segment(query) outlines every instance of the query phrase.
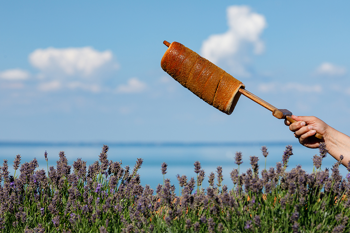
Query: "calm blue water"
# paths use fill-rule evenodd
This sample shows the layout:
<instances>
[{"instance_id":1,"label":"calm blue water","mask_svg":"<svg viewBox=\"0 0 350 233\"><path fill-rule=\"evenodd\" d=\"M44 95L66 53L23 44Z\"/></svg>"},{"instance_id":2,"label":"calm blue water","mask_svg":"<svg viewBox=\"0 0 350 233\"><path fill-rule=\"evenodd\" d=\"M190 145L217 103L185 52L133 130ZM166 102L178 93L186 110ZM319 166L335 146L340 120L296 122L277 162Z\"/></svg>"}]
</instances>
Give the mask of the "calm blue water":
<instances>
[{"instance_id":1,"label":"calm blue water","mask_svg":"<svg viewBox=\"0 0 350 233\"><path fill-rule=\"evenodd\" d=\"M234 162L234 156L237 151L241 151L243 155L243 163L240 169L241 173L245 171L250 167L249 161L249 157L254 155L259 157L260 170L265 167L265 159L262 155L261 150L261 146L267 146L269 154L267 158L267 169L281 161L285 147L289 143L270 143L214 144L155 144L157 143L141 144L137 143L131 144L105 144L109 145L108 159L114 161L122 161L123 166L129 165L132 168L135 164L137 158L141 158L145 161L139 171L142 185L149 184L154 190L158 184L163 184L163 176L160 169L163 162L168 163L168 171L165 177L170 179L172 184L178 187L177 183L176 174L185 175L189 178L195 176L193 163L200 160L202 167L206 173L206 178L203 183L207 187L207 178L210 173L216 171L217 166L223 166L224 183L230 188L232 187L232 182L230 178L230 172L238 166ZM13 176L13 161L16 155L20 154L22 158L21 162L28 162L35 158L39 161L40 169L46 170L47 165L44 156L44 152L48 151L49 166L56 166L56 162L59 158L58 153L64 150L70 166L78 158L82 158L89 165L98 159L103 143L87 144L80 143L76 144L28 143L0 143L0 161L7 159L10 167L10 171ZM303 147L298 144L293 144L293 151L294 155L290 158L288 170L299 164L308 172L311 173L313 169L312 157L319 151ZM323 169L326 167L331 168L335 161L329 154L323 161ZM342 175L347 175L347 170L341 165L340 171Z\"/></svg>"}]
</instances>

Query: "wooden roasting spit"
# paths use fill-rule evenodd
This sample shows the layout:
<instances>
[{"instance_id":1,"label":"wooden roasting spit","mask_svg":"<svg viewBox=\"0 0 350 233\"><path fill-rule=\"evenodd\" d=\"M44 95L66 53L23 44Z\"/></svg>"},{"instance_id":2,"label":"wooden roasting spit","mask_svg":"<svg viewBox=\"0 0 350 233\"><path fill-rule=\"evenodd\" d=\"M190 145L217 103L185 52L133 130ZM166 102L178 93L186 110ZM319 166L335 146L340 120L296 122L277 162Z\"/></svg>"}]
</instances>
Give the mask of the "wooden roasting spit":
<instances>
[{"instance_id":1,"label":"wooden roasting spit","mask_svg":"<svg viewBox=\"0 0 350 233\"><path fill-rule=\"evenodd\" d=\"M210 105L229 115L232 113L241 95L242 94L260 105L271 111L273 116L279 119L286 119L292 123L297 122L291 118L292 113L286 109L279 109L246 90L244 84L214 64L178 42L174 42L170 43L165 40L163 43L168 47L161 61L161 67L165 71L182 85L187 88ZM315 137L321 139L324 137L320 134L316 132Z\"/></svg>"}]
</instances>

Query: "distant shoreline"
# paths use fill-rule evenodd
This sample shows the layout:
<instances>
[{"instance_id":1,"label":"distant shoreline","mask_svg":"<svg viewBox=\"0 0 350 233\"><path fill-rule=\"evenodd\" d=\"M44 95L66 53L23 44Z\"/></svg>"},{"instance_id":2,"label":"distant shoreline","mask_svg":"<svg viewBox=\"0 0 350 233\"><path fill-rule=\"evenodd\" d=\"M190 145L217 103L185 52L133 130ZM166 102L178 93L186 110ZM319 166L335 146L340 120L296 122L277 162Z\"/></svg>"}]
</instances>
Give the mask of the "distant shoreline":
<instances>
[{"instance_id":1,"label":"distant shoreline","mask_svg":"<svg viewBox=\"0 0 350 233\"><path fill-rule=\"evenodd\" d=\"M28 141L0 141L0 147L14 147L12 146L21 147L36 147L43 146L54 147L58 146L81 147L93 147L106 145L110 146L127 147L220 147L243 146L284 146L289 145L296 146L301 145L297 142L282 142L284 141L276 142L42 142L38 141L34 142Z\"/></svg>"}]
</instances>

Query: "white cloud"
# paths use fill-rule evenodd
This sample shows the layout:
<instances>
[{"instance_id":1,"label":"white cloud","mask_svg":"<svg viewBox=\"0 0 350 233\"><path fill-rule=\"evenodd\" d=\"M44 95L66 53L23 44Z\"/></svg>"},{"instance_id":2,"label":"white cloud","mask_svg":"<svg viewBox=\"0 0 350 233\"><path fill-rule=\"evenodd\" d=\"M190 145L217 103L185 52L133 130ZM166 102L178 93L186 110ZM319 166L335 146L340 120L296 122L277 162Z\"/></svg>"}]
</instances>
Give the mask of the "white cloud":
<instances>
[{"instance_id":1,"label":"white cloud","mask_svg":"<svg viewBox=\"0 0 350 233\"><path fill-rule=\"evenodd\" d=\"M144 91L147 87L147 85L136 78L130 78L127 83L126 85L121 85L117 87L116 92L119 93L138 93Z\"/></svg>"},{"instance_id":2,"label":"white cloud","mask_svg":"<svg viewBox=\"0 0 350 233\"><path fill-rule=\"evenodd\" d=\"M306 92L322 93L322 89L321 85L317 84L313 85L306 85L298 83L287 83L287 84L282 86L281 90L285 91L292 90L290 91Z\"/></svg>"},{"instance_id":3,"label":"white cloud","mask_svg":"<svg viewBox=\"0 0 350 233\"><path fill-rule=\"evenodd\" d=\"M0 73L0 79L11 80L16 80L16 81L20 80L24 80L29 78L29 73L20 69L10 69L12 70L8 70L1 72Z\"/></svg>"},{"instance_id":4,"label":"white cloud","mask_svg":"<svg viewBox=\"0 0 350 233\"><path fill-rule=\"evenodd\" d=\"M325 76L341 76L345 74L346 74L346 68L339 66L333 64L328 62L325 62L320 65L320 66L316 68L315 73L316 75Z\"/></svg>"},{"instance_id":5,"label":"white cloud","mask_svg":"<svg viewBox=\"0 0 350 233\"><path fill-rule=\"evenodd\" d=\"M42 83L39 84L38 89L41 91L54 91L60 89L61 89L62 85L59 81L55 80L54 81Z\"/></svg>"},{"instance_id":6,"label":"white cloud","mask_svg":"<svg viewBox=\"0 0 350 233\"><path fill-rule=\"evenodd\" d=\"M291 91L303 93L321 93L323 90L322 86L318 84L312 85L308 85L297 83L288 83L284 84L278 83L263 83L258 86L258 90L265 93L273 93Z\"/></svg>"},{"instance_id":7,"label":"white cloud","mask_svg":"<svg viewBox=\"0 0 350 233\"><path fill-rule=\"evenodd\" d=\"M168 76L163 76L159 79L160 83L168 84L166 83L170 83L174 80Z\"/></svg>"},{"instance_id":8,"label":"white cloud","mask_svg":"<svg viewBox=\"0 0 350 233\"><path fill-rule=\"evenodd\" d=\"M249 59L247 45L252 45L254 48L253 52L256 54L262 53L264 49L264 43L261 41L260 36L262 32L266 27L266 21L263 15L252 12L250 8L246 6L231 6L227 8L228 31L222 34L211 35L208 39L203 42L201 50L201 54L206 58L214 63L226 62L232 69L231 73L243 76L249 76L249 73L245 67Z\"/></svg>"},{"instance_id":9,"label":"white cloud","mask_svg":"<svg viewBox=\"0 0 350 233\"><path fill-rule=\"evenodd\" d=\"M88 84L80 82L71 82L67 84L67 87L72 90L79 89L92 92L95 93L97 93L101 91L101 87L99 85L95 84Z\"/></svg>"},{"instance_id":10,"label":"white cloud","mask_svg":"<svg viewBox=\"0 0 350 233\"><path fill-rule=\"evenodd\" d=\"M271 92L275 92L275 91L277 88L277 84L275 83L263 83L258 86L258 90L264 93Z\"/></svg>"},{"instance_id":11,"label":"white cloud","mask_svg":"<svg viewBox=\"0 0 350 233\"><path fill-rule=\"evenodd\" d=\"M74 48L67 48L59 49L50 47L46 49L38 49L33 52L29 55L29 60L32 65L40 70L45 73L60 72L58 73L70 76L75 75L84 76L88 76L98 69L112 60L113 56L111 51L107 51L101 52L94 49L90 47Z\"/></svg>"}]
</instances>

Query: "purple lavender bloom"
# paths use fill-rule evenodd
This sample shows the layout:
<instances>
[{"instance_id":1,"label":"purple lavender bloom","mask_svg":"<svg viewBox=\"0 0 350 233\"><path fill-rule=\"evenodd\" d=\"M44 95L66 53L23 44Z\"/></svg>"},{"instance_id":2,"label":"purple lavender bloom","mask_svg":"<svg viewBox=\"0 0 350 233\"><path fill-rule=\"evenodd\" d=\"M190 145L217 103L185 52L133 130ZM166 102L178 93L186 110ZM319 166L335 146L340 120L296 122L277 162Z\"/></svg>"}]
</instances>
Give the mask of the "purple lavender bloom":
<instances>
[{"instance_id":1,"label":"purple lavender bloom","mask_svg":"<svg viewBox=\"0 0 350 233\"><path fill-rule=\"evenodd\" d=\"M171 225L171 218L168 216L165 217L165 223L166 221L167 225Z\"/></svg>"},{"instance_id":2,"label":"purple lavender bloom","mask_svg":"<svg viewBox=\"0 0 350 233\"><path fill-rule=\"evenodd\" d=\"M292 226L293 232L299 232L299 223L298 222L294 222L294 224Z\"/></svg>"},{"instance_id":3,"label":"purple lavender bloom","mask_svg":"<svg viewBox=\"0 0 350 233\"><path fill-rule=\"evenodd\" d=\"M102 151L99 156L99 159L101 163L100 172L103 173L105 172L108 166L108 162L109 162L107 158L107 154L109 147L107 145L103 145Z\"/></svg>"},{"instance_id":4,"label":"purple lavender bloom","mask_svg":"<svg viewBox=\"0 0 350 233\"><path fill-rule=\"evenodd\" d=\"M221 184L223 180L222 169L221 165L220 167L219 165L217 168L217 178L218 182L217 186L220 187L221 187Z\"/></svg>"},{"instance_id":5,"label":"purple lavender bloom","mask_svg":"<svg viewBox=\"0 0 350 233\"><path fill-rule=\"evenodd\" d=\"M103 226L102 225L99 229L99 232L102 233L108 233L105 227ZM108 219L107 218L107 220L108 220ZM108 225L108 224L107 223L107 225Z\"/></svg>"},{"instance_id":6,"label":"purple lavender bloom","mask_svg":"<svg viewBox=\"0 0 350 233\"><path fill-rule=\"evenodd\" d=\"M255 156L250 156L250 163L254 172L255 176L256 175L258 174L259 166L258 164L259 158Z\"/></svg>"},{"instance_id":7,"label":"purple lavender bloom","mask_svg":"<svg viewBox=\"0 0 350 233\"><path fill-rule=\"evenodd\" d=\"M180 187L183 187L187 185L187 176L186 175L182 175L181 178L178 174L177 178L179 182Z\"/></svg>"},{"instance_id":8,"label":"purple lavender bloom","mask_svg":"<svg viewBox=\"0 0 350 233\"><path fill-rule=\"evenodd\" d=\"M338 221L338 222L342 220L343 216L342 218L342 214L339 214L335 216L336 221Z\"/></svg>"},{"instance_id":9,"label":"purple lavender bloom","mask_svg":"<svg viewBox=\"0 0 350 233\"><path fill-rule=\"evenodd\" d=\"M252 221L247 221L245 227L243 228L247 229L251 229L252 227Z\"/></svg>"},{"instance_id":10,"label":"purple lavender bloom","mask_svg":"<svg viewBox=\"0 0 350 233\"><path fill-rule=\"evenodd\" d=\"M224 228L223 224L221 223L219 223L217 227L218 232L223 232Z\"/></svg>"},{"instance_id":11,"label":"purple lavender bloom","mask_svg":"<svg viewBox=\"0 0 350 233\"><path fill-rule=\"evenodd\" d=\"M99 193L101 190L101 185L102 184L98 183L96 188L95 193Z\"/></svg>"},{"instance_id":12,"label":"purple lavender bloom","mask_svg":"<svg viewBox=\"0 0 350 233\"><path fill-rule=\"evenodd\" d=\"M192 192L195 186L195 180L192 176L190 180L187 185L187 186L190 190Z\"/></svg>"},{"instance_id":13,"label":"purple lavender bloom","mask_svg":"<svg viewBox=\"0 0 350 233\"><path fill-rule=\"evenodd\" d=\"M277 174L281 174L282 172L282 165L279 161L277 164L276 162L276 172Z\"/></svg>"},{"instance_id":14,"label":"purple lavender bloom","mask_svg":"<svg viewBox=\"0 0 350 233\"><path fill-rule=\"evenodd\" d=\"M284 151L283 158L283 166L285 169L288 165L287 166L288 162L288 161L291 155L293 155L292 148L291 144L290 146L289 144L287 147L286 145L286 150Z\"/></svg>"},{"instance_id":15,"label":"purple lavender bloom","mask_svg":"<svg viewBox=\"0 0 350 233\"><path fill-rule=\"evenodd\" d=\"M205 173L204 170L200 170L198 178L198 186L201 186L203 181L205 177Z\"/></svg>"},{"instance_id":16,"label":"purple lavender bloom","mask_svg":"<svg viewBox=\"0 0 350 233\"><path fill-rule=\"evenodd\" d=\"M41 212L42 217L44 214L44 208L41 208L40 210Z\"/></svg>"},{"instance_id":17,"label":"purple lavender bloom","mask_svg":"<svg viewBox=\"0 0 350 233\"><path fill-rule=\"evenodd\" d=\"M239 165L243 163L242 158L242 152L236 152L235 158L235 162L238 166Z\"/></svg>"},{"instance_id":18,"label":"purple lavender bloom","mask_svg":"<svg viewBox=\"0 0 350 233\"><path fill-rule=\"evenodd\" d=\"M294 212L291 217L292 222L293 221L297 221L299 218L299 213L298 212Z\"/></svg>"},{"instance_id":19,"label":"purple lavender bloom","mask_svg":"<svg viewBox=\"0 0 350 233\"><path fill-rule=\"evenodd\" d=\"M313 160L313 165L317 168L315 169L319 169L321 167L322 163L322 157L320 156L314 155Z\"/></svg>"},{"instance_id":20,"label":"purple lavender bloom","mask_svg":"<svg viewBox=\"0 0 350 233\"><path fill-rule=\"evenodd\" d=\"M84 205L82 209L82 213L85 214L89 212L89 209L87 205Z\"/></svg>"},{"instance_id":21,"label":"purple lavender bloom","mask_svg":"<svg viewBox=\"0 0 350 233\"><path fill-rule=\"evenodd\" d=\"M197 173L199 173L201 169L201 165L199 161L196 161L194 164L194 168L195 167L194 169L195 173L199 174Z\"/></svg>"},{"instance_id":22,"label":"purple lavender bloom","mask_svg":"<svg viewBox=\"0 0 350 233\"><path fill-rule=\"evenodd\" d=\"M238 170L237 169L233 169L231 173L230 172L231 178L231 179L235 185L237 184L238 180Z\"/></svg>"},{"instance_id":23,"label":"purple lavender bloom","mask_svg":"<svg viewBox=\"0 0 350 233\"><path fill-rule=\"evenodd\" d=\"M154 228L154 227L151 223L149 227L150 232L153 232Z\"/></svg>"},{"instance_id":24,"label":"purple lavender bloom","mask_svg":"<svg viewBox=\"0 0 350 233\"><path fill-rule=\"evenodd\" d=\"M203 215L200 219L200 220L204 225L206 222L206 217L204 216Z\"/></svg>"},{"instance_id":25,"label":"purple lavender bloom","mask_svg":"<svg viewBox=\"0 0 350 233\"><path fill-rule=\"evenodd\" d=\"M168 166L164 161L161 167L163 168L161 168L163 176L164 175L167 173L167 166Z\"/></svg>"},{"instance_id":26,"label":"purple lavender bloom","mask_svg":"<svg viewBox=\"0 0 350 233\"><path fill-rule=\"evenodd\" d=\"M4 179L5 182L8 182L9 180L9 176L8 165L8 161L6 160L4 160L2 170L2 175Z\"/></svg>"},{"instance_id":27,"label":"purple lavender bloom","mask_svg":"<svg viewBox=\"0 0 350 233\"><path fill-rule=\"evenodd\" d=\"M321 142L319 148L319 152L321 157L324 158L325 158L328 152L328 149L327 151L326 146L324 142Z\"/></svg>"},{"instance_id":28,"label":"purple lavender bloom","mask_svg":"<svg viewBox=\"0 0 350 233\"><path fill-rule=\"evenodd\" d=\"M269 153L268 154L267 147L266 146L262 146L262 150L261 148L262 153L265 158L267 157Z\"/></svg>"},{"instance_id":29,"label":"purple lavender bloom","mask_svg":"<svg viewBox=\"0 0 350 233\"><path fill-rule=\"evenodd\" d=\"M215 223L213 219L214 218L209 218L208 221L208 225L207 223L208 227L208 229L211 233L214 229L216 224Z\"/></svg>"},{"instance_id":30,"label":"purple lavender bloom","mask_svg":"<svg viewBox=\"0 0 350 233\"><path fill-rule=\"evenodd\" d=\"M200 226L199 222L195 222L194 226L193 224L194 232L199 232Z\"/></svg>"},{"instance_id":31,"label":"purple lavender bloom","mask_svg":"<svg viewBox=\"0 0 350 233\"><path fill-rule=\"evenodd\" d=\"M214 183L215 175L212 171L211 174L209 176L209 180L208 181L210 185L210 186L214 186Z\"/></svg>"},{"instance_id":32,"label":"purple lavender bloom","mask_svg":"<svg viewBox=\"0 0 350 233\"><path fill-rule=\"evenodd\" d=\"M264 169L261 173L263 182L265 185L269 180L269 178L267 170Z\"/></svg>"},{"instance_id":33,"label":"purple lavender bloom","mask_svg":"<svg viewBox=\"0 0 350 233\"><path fill-rule=\"evenodd\" d=\"M18 155L16 155L16 159L14 161L14 165L13 166L15 171L18 169L20 164L21 157L18 153Z\"/></svg>"},{"instance_id":34,"label":"purple lavender bloom","mask_svg":"<svg viewBox=\"0 0 350 233\"><path fill-rule=\"evenodd\" d=\"M59 221L59 216L55 216L52 220L53 223L56 228L58 227L60 222Z\"/></svg>"},{"instance_id":35,"label":"purple lavender bloom","mask_svg":"<svg viewBox=\"0 0 350 233\"><path fill-rule=\"evenodd\" d=\"M191 219L188 219L187 218L185 227L187 230L191 228Z\"/></svg>"},{"instance_id":36,"label":"purple lavender bloom","mask_svg":"<svg viewBox=\"0 0 350 233\"><path fill-rule=\"evenodd\" d=\"M48 154L46 150L44 154L44 156L47 163L48 161L48 157L47 156Z\"/></svg>"},{"instance_id":37,"label":"purple lavender bloom","mask_svg":"<svg viewBox=\"0 0 350 233\"><path fill-rule=\"evenodd\" d=\"M259 214L258 216L257 214L254 218L254 222L257 227L260 227L261 221Z\"/></svg>"}]
</instances>

